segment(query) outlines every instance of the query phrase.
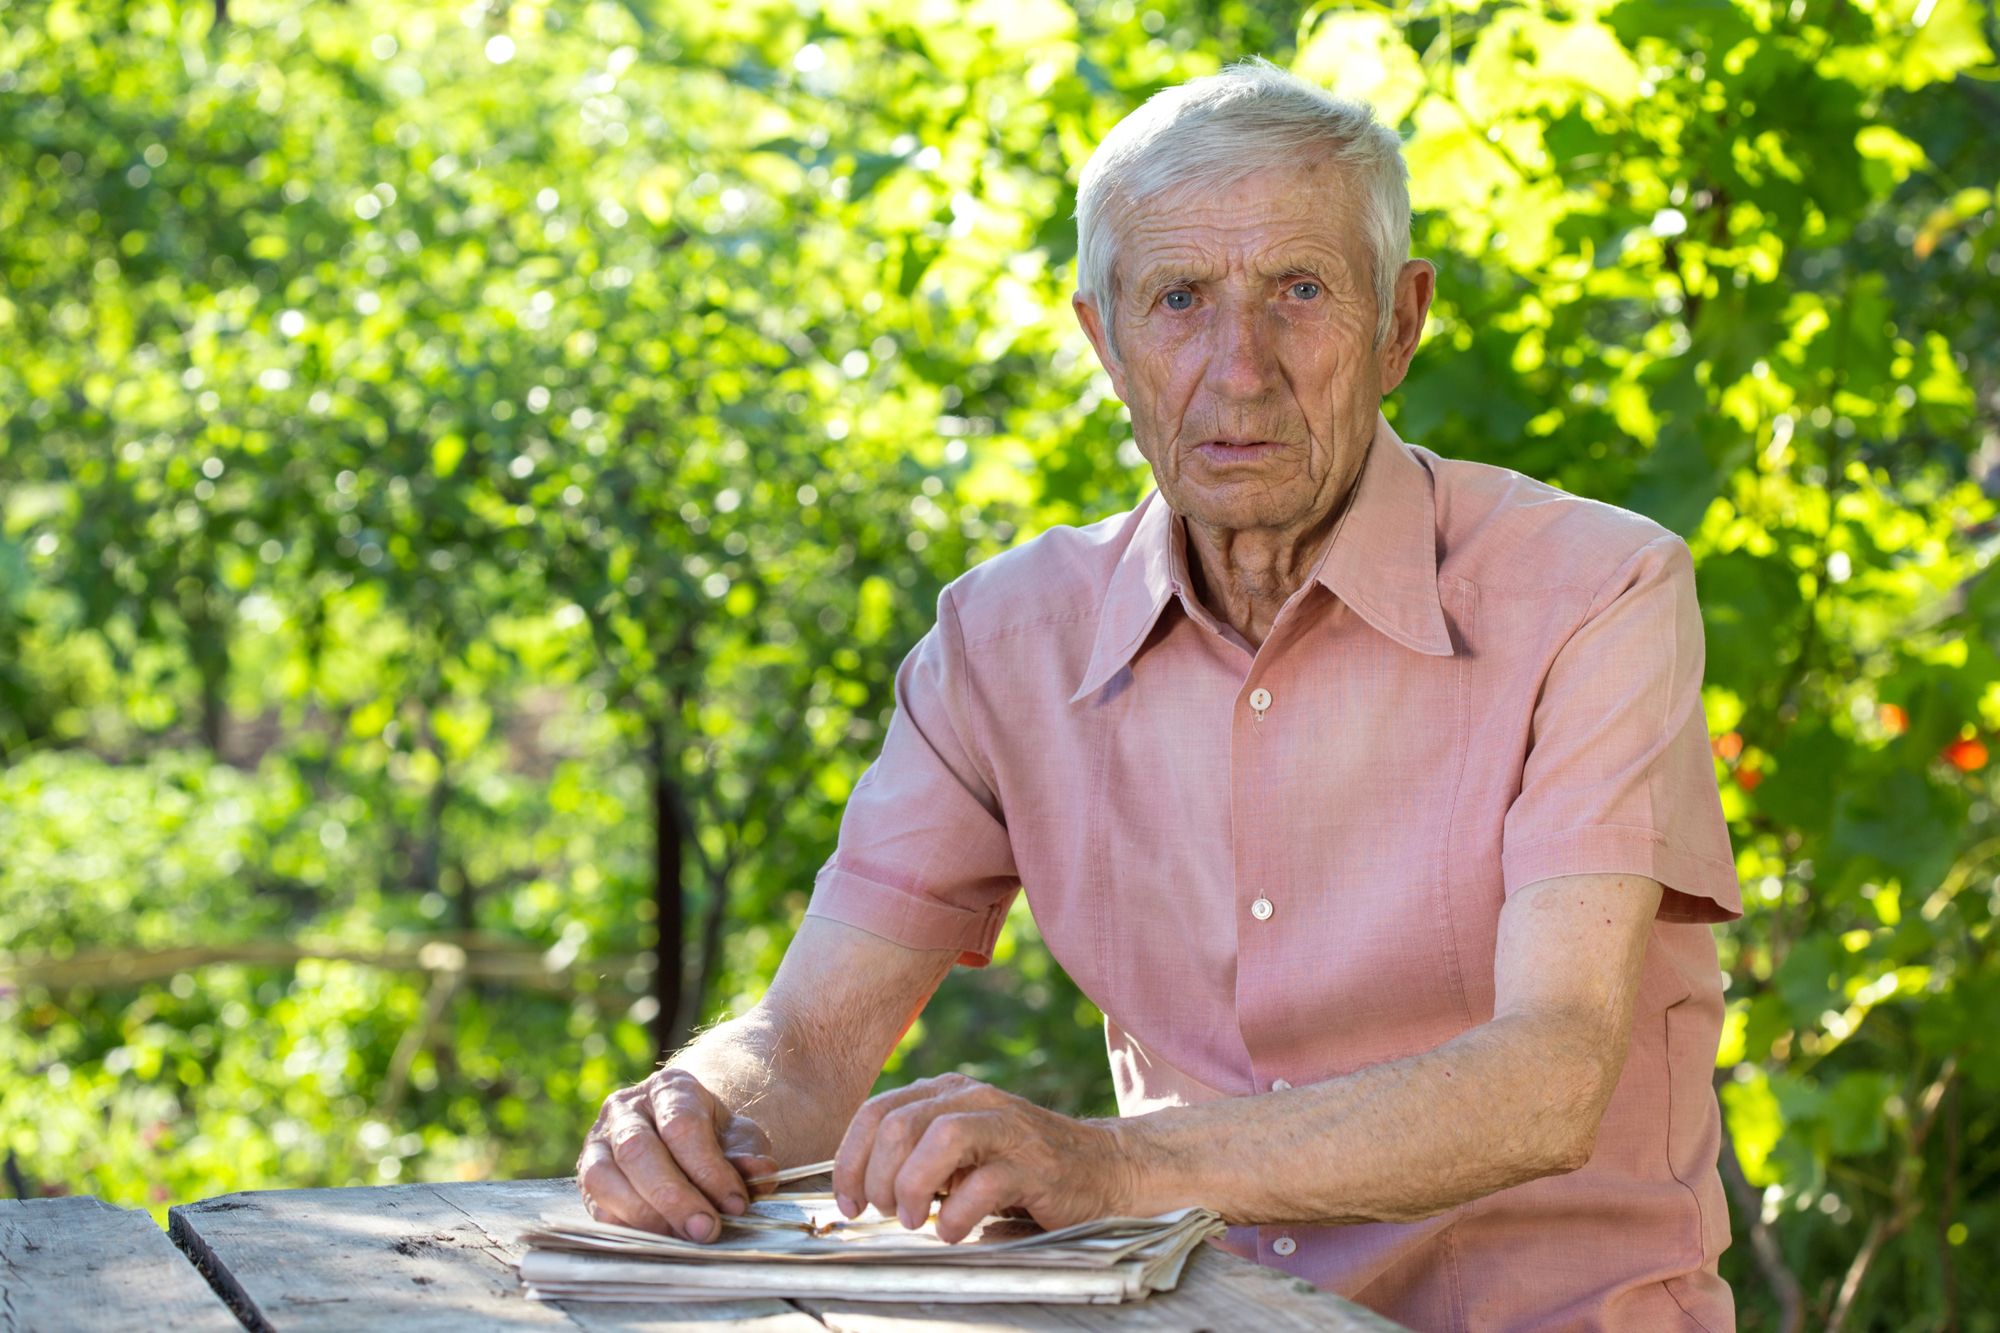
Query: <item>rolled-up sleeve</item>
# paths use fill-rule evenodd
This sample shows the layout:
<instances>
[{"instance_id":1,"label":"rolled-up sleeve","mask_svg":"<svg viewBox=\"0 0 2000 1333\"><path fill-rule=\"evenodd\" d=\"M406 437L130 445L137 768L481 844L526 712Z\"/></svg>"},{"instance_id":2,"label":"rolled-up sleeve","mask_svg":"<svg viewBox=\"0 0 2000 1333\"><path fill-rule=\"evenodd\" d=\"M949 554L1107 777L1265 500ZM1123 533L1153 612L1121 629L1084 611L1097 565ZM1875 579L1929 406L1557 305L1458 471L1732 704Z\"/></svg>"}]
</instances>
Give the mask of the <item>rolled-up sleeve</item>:
<instances>
[{"instance_id":1,"label":"rolled-up sleeve","mask_svg":"<svg viewBox=\"0 0 2000 1333\"><path fill-rule=\"evenodd\" d=\"M1506 893L1557 876L1597 873L1642 874L1666 886L1659 919L1672 922L1718 922L1741 916L1740 892L1717 788L1701 697L1704 645L1691 558L1679 538L1663 534L1630 556L1594 595L1582 622L1554 659L1535 710L1532 740L1520 792L1506 816L1502 862Z\"/></svg>"},{"instance_id":2,"label":"rolled-up sleeve","mask_svg":"<svg viewBox=\"0 0 2000 1333\"><path fill-rule=\"evenodd\" d=\"M915 949L955 948L966 965L985 966L1020 882L1001 809L987 771L977 756L965 704L968 688L960 624L948 588L940 598L937 623L904 661L896 679L896 708L879 758L853 789L843 816L836 851L817 876L808 914L832 919Z\"/></svg>"}]
</instances>

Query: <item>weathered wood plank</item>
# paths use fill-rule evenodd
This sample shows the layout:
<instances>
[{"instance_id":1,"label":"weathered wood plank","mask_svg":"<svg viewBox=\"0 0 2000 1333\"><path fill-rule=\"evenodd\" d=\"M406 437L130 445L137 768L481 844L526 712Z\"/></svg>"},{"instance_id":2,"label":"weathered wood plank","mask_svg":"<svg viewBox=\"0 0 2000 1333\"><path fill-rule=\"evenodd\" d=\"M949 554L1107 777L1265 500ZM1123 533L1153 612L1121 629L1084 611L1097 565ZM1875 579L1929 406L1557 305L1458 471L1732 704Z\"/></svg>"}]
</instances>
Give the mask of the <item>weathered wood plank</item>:
<instances>
[{"instance_id":1,"label":"weathered wood plank","mask_svg":"<svg viewBox=\"0 0 2000 1333\"><path fill-rule=\"evenodd\" d=\"M547 1216L582 1210L572 1181L562 1180L253 1192L229 1195L170 1210L173 1238L211 1273L251 1333L342 1333L366 1327L392 1333L472 1333L495 1329L604 1333L825 1333L819 1323L776 1300L689 1305L548 1304L523 1299L514 1268L520 1231Z\"/></svg>"},{"instance_id":2,"label":"weathered wood plank","mask_svg":"<svg viewBox=\"0 0 2000 1333\"><path fill-rule=\"evenodd\" d=\"M799 1303L822 1319L832 1333L917 1333L921 1330L948 1326L955 1333L1228 1333L1253 1327L1261 1333L1408 1333L1401 1326L1295 1278L1204 1245L1191 1257L1175 1290L1138 1302L1114 1306L948 1305L897 1305L826 1302Z\"/></svg>"},{"instance_id":3,"label":"weathered wood plank","mask_svg":"<svg viewBox=\"0 0 2000 1333\"><path fill-rule=\"evenodd\" d=\"M78 1196L44 1200L0 1201L0 1329L8 1333L132 1333L161 1329L200 1333L241 1333L237 1320L144 1211L122 1209L92 1197Z\"/></svg>"}]
</instances>

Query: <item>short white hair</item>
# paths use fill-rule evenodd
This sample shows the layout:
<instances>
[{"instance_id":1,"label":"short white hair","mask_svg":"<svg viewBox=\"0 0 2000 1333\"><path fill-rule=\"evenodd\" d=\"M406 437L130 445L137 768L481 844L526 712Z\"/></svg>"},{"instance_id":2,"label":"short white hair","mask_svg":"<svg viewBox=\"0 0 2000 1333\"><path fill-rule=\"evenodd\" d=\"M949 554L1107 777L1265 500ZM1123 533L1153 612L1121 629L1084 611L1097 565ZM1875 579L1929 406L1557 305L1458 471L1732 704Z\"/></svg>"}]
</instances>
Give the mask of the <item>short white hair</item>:
<instances>
[{"instance_id":1,"label":"short white hair","mask_svg":"<svg viewBox=\"0 0 2000 1333\"><path fill-rule=\"evenodd\" d=\"M1380 122L1368 104L1337 96L1319 85L1258 57L1160 92L1117 124L1093 153L1080 176L1077 207L1079 292L1097 305L1109 331L1115 295L1116 238L1106 220L1137 201L1191 187L1213 192L1225 190L1256 174L1276 168L1328 161L1349 170L1363 197L1364 225L1372 252L1378 307L1377 346L1391 329L1397 279L1410 251L1410 211L1407 170L1397 132Z\"/></svg>"}]
</instances>

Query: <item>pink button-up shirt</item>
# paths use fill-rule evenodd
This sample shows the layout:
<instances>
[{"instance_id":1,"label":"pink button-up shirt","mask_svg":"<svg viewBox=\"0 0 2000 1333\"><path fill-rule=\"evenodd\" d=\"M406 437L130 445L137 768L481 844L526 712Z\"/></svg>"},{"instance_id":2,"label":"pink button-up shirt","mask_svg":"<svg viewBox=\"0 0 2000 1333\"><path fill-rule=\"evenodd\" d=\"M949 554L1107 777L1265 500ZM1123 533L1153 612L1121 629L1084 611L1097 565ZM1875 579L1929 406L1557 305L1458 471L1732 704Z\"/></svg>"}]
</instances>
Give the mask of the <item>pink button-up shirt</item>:
<instances>
[{"instance_id":1,"label":"pink button-up shirt","mask_svg":"<svg viewBox=\"0 0 2000 1333\"><path fill-rule=\"evenodd\" d=\"M1084 529L1057 528L968 572L941 595L937 625L904 662L883 755L856 787L809 910L915 948L953 947L983 965L1016 890L1024 888L1048 947L1102 1012L1122 1114L1296 1087L1429 1050L1493 1016L1497 920L1508 894L1550 877L1586 873L1643 874L1667 886L1646 954L1631 1050L1587 1167L1499 1192L1420 1223L1235 1228L1228 1245L1423 1330L1733 1329L1733 1302L1715 1267L1728 1235L1711 1076L1724 1008L1710 924L1739 915L1740 900L1699 697L1704 647L1689 554L1680 540L1645 519L1491 467L1444 459L1402 443L1382 421L1349 511L1317 569L1254 652L1189 593L1183 527L1159 497Z\"/></svg>"}]
</instances>

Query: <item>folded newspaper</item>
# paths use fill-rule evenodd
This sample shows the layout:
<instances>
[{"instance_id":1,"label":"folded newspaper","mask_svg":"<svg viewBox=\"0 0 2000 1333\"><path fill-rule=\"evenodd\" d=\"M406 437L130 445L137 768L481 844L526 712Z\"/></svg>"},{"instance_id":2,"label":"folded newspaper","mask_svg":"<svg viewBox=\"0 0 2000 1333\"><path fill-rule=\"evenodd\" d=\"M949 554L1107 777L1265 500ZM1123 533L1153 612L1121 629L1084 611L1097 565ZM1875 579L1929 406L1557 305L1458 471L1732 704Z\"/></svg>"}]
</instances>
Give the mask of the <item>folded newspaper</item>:
<instances>
[{"instance_id":1,"label":"folded newspaper","mask_svg":"<svg viewBox=\"0 0 2000 1333\"><path fill-rule=\"evenodd\" d=\"M1028 1220L988 1217L966 1240L948 1245L935 1234L935 1217L914 1232L870 1209L851 1221L842 1216L831 1195L788 1195L757 1200L741 1218L724 1218L723 1234L712 1244L696 1244L653 1233L594 1221L551 1221L524 1234L520 1276L529 1296L546 1300L659 1301L781 1297L859 1301L1121 1303L1173 1288L1192 1249L1226 1229L1216 1213L1190 1208L1152 1218L1109 1218L1047 1232Z\"/></svg>"}]
</instances>

